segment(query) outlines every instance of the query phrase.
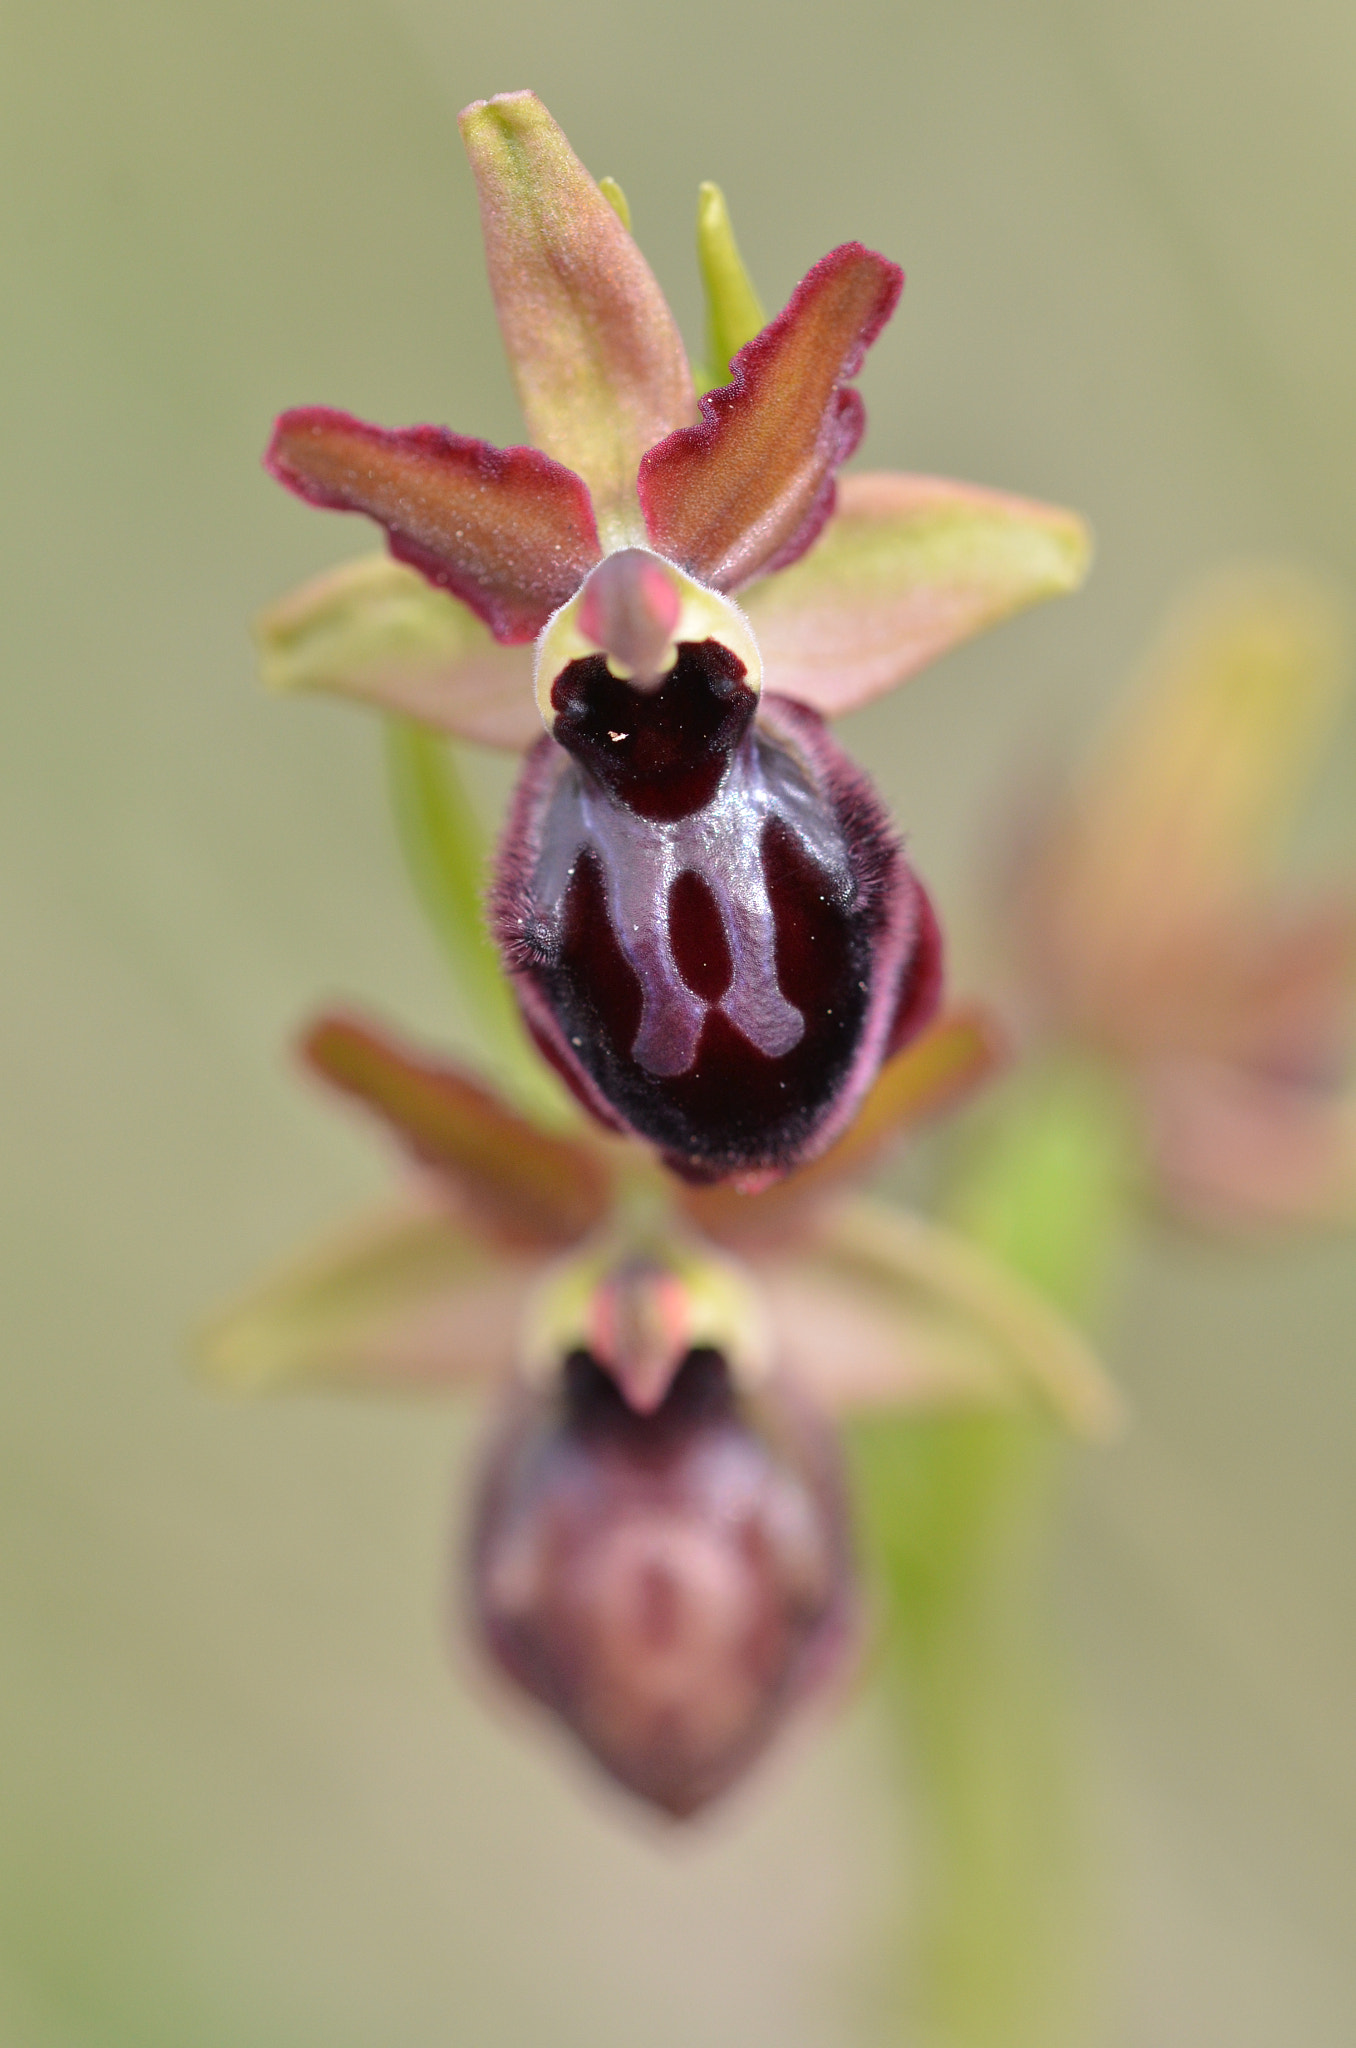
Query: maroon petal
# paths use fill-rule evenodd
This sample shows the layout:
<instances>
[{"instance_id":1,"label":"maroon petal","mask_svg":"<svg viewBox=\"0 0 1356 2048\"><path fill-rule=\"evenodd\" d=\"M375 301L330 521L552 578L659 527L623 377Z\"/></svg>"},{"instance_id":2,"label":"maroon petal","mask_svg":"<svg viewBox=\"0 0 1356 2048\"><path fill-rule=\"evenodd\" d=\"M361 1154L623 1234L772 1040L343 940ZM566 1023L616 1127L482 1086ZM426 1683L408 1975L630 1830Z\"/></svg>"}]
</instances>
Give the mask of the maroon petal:
<instances>
[{"instance_id":1,"label":"maroon petal","mask_svg":"<svg viewBox=\"0 0 1356 2048\"><path fill-rule=\"evenodd\" d=\"M830 252L806 275L782 313L733 358L731 382L702 398L700 424L678 430L645 454L639 472L639 493L650 537L658 550L716 589L733 589L760 573L787 566L807 549L833 509L835 469L856 449L865 416L858 393L845 387L859 372L866 350L893 311L904 282L900 268L855 242Z\"/></svg>"},{"instance_id":2,"label":"maroon petal","mask_svg":"<svg viewBox=\"0 0 1356 2048\"><path fill-rule=\"evenodd\" d=\"M386 528L392 553L473 608L502 643L531 641L553 611L571 596L601 553L588 489L576 474L533 448L503 449L429 425L388 431L327 407L294 408L279 418L264 462L269 471L297 495L323 508L363 512Z\"/></svg>"}]
</instances>

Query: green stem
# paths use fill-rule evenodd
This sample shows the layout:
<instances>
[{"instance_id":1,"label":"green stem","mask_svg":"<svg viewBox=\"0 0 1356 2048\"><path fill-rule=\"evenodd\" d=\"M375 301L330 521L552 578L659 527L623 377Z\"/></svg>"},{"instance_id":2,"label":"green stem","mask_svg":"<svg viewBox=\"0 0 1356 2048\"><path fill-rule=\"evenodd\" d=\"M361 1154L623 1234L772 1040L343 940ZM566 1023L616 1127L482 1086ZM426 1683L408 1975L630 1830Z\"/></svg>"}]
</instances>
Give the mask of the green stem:
<instances>
[{"instance_id":1,"label":"green stem","mask_svg":"<svg viewBox=\"0 0 1356 2048\"><path fill-rule=\"evenodd\" d=\"M441 944L478 1037L486 1065L520 1106L541 1119L558 1124L572 1117L562 1091L529 1040L484 921L483 892L487 861L485 841L449 744L427 728L403 718L385 720L388 789L398 837L415 891Z\"/></svg>"},{"instance_id":2,"label":"green stem","mask_svg":"<svg viewBox=\"0 0 1356 2048\"><path fill-rule=\"evenodd\" d=\"M1036 1413L877 1421L858 1428L853 1442L866 1540L884 1587L891 1623L885 1662L895 1724L905 1737L919 1836L918 1900L902 1975L912 2041L934 2048L1056 2048L1075 2037L1086 2003L1090 1927L1078 1824L1077 1775L1058 1653L1048 1610L1048 1559L1065 1464L1055 1427ZM1050 1068L1010 1083L973 1135L945 1208L950 1221L1081 1320L1097 1312L1124 1239L1135 1158L1132 1130L1119 1099L1102 1077L1070 1068Z\"/></svg>"}]
</instances>

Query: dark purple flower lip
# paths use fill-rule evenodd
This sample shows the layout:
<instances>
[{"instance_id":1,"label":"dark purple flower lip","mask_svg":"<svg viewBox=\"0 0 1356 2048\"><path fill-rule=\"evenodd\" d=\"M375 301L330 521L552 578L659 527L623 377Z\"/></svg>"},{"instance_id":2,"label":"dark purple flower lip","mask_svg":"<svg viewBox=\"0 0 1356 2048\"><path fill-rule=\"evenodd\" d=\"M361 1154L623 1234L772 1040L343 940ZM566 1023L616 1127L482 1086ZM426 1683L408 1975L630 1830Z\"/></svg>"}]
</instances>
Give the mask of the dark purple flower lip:
<instances>
[{"instance_id":1,"label":"dark purple flower lip","mask_svg":"<svg viewBox=\"0 0 1356 2048\"><path fill-rule=\"evenodd\" d=\"M471 1583L475 1619L493 1660L512 1680L558 1715L615 1781L676 1818L689 1816L741 1778L793 1707L834 1672L849 1641L853 1596L844 1485L832 1431L778 1380L762 1380L754 1396L740 1391L718 1350L689 1351L659 1408L640 1415L587 1352L573 1352L550 1388L515 1389L484 1472L473 1519Z\"/></svg>"},{"instance_id":2,"label":"dark purple flower lip","mask_svg":"<svg viewBox=\"0 0 1356 2048\"><path fill-rule=\"evenodd\" d=\"M551 700L556 716L553 735L620 804L640 818L671 823L711 804L734 750L753 719L758 701L740 658L716 639L678 644L674 665L656 686L642 690L613 675L603 654L571 661L552 685Z\"/></svg>"},{"instance_id":3,"label":"dark purple flower lip","mask_svg":"<svg viewBox=\"0 0 1356 2048\"><path fill-rule=\"evenodd\" d=\"M758 717L731 747L709 800L674 816L671 804L652 817L593 769L594 738L581 732L573 757L548 739L530 755L502 840L493 904L494 924L529 1025L545 1053L594 1114L657 1145L671 1169L691 1180L767 1179L813 1156L847 1125L885 1055L929 1020L938 994L940 947L935 921L873 788L810 711L782 700L763 698ZM663 693L634 693L626 716L659 716ZM682 659L668 688L681 688Z\"/></svg>"}]
</instances>

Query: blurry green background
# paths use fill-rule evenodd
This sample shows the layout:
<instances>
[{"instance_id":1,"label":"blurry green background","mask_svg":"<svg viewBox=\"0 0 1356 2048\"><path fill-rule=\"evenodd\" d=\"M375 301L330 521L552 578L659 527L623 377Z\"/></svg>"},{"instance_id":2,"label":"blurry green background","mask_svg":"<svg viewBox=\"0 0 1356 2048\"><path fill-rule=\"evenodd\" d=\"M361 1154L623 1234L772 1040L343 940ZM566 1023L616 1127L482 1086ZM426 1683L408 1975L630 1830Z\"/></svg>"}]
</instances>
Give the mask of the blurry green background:
<instances>
[{"instance_id":1,"label":"blurry green background","mask_svg":"<svg viewBox=\"0 0 1356 2048\"><path fill-rule=\"evenodd\" d=\"M453 118L469 97L535 85L593 170L622 179L640 236L695 343L700 324L690 229L698 179L719 179L769 305L832 243L856 235L904 261L909 290L865 375L871 464L941 471L1074 504L1093 518L1102 553L1086 595L1002 629L847 726L907 825L976 977L975 883L1004 793L1085 735L1181 583L1240 552L1288 555L1356 583L1356 13L1347 0L783 0L783 5L537 0L4 0L0 7L3 497L4 1366L0 1384L0 2040L6 2048L424 2048L551 2041L553 2048L836 2048L866 2038L859 1971L904 1868L869 1700L792 1753L692 1839L657 1835L499 1708L447 1644L448 1559L475 1421L438 1408L222 1404L184 1376L184 1332L265 1262L388 1183L381 1147L293 1078L285 1044L318 999L349 993L430 1036L466 1030L397 867L372 722L336 707L266 702L253 685L247 617L296 578L367 544L367 530L289 502L257 467L272 413L320 400L393 424L432 417L503 442L519 434L479 260L475 205ZM1349 1241L1250 1255L1161 1236L1137 1266L1114 1351L1138 1418L1122 1447L1082 1455L1059 1592L1086 1707L1086 1765L1104 1856L1115 2048L1345 2048L1356 2030L1356 1262ZM1317 868L1340 859L1356 749L1349 726L1301 856Z\"/></svg>"}]
</instances>

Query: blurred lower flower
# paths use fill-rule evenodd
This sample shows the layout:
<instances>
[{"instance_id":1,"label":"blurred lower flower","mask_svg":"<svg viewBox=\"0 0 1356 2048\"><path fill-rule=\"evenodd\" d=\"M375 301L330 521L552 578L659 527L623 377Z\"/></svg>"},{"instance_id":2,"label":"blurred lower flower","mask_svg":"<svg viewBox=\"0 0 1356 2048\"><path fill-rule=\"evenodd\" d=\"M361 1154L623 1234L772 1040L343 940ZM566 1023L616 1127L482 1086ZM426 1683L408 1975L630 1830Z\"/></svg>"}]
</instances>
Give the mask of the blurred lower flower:
<instances>
[{"instance_id":1,"label":"blurred lower flower","mask_svg":"<svg viewBox=\"0 0 1356 2048\"><path fill-rule=\"evenodd\" d=\"M1325 591L1300 575L1261 571L1224 578L1201 591L1175 621L1105 740L1019 865L1008 909L1018 935L1023 1009L1038 1033L1092 1053L1130 1081L1161 1193L1179 1209L1209 1222L1241 1226L1356 1219L1356 899L1349 888L1295 901L1276 873L1280 842L1333 723L1346 678L1340 622Z\"/></svg>"},{"instance_id":2,"label":"blurred lower flower","mask_svg":"<svg viewBox=\"0 0 1356 2048\"><path fill-rule=\"evenodd\" d=\"M493 1388L497 1412L480 1466L468 1544L468 1604L477 1636L498 1669L562 1720L615 1782L669 1814L688 1816L738 1780L790 1714L842 1669L856 1619L848 1504L831 1418L843 1408L1044 1403L1077 1430L1097 1434L1114 1424L1116 1400L1081 1340L1041 1299L962 1237L854 1193L854 1183L900 1135L974 1085L997 1057L992 1028L976 1013L951 1012L885 1066L852 1132L801 1173L755 1195L670 1181L635 1144L541 1130L470 1077L348 1017L324 1017L304 1042L310 1068L379 1115L414 1161L416 1177L391 1207L277 1276L214 1324L203 1347L211 1377L238 1391L325 1386L387 1391Z\"/></svg>"},{"instance_id":3,"label":"blurred lower flower","mask_svg":"<svg viewBox=\"0 0 1356 2048\"><path fill-rule=\"evenodd\" d=\"M679 1818L694 1812L741 1775L792 1706L835 1671L848 1638L853 1604L843 1478L832 1433L787 1380L773 1375L747 1384L715 1344L687 1347L654 1408L637 1409L622 1382L582 1345L567 1352L548 1385L514 1390L482 1475L470 1550L474 1610L483 1639L504 1671L564 1720L618 1783Z\"/></svg>"}]
</instances>

